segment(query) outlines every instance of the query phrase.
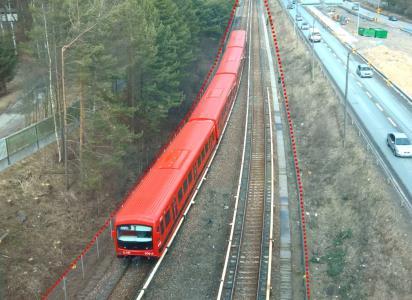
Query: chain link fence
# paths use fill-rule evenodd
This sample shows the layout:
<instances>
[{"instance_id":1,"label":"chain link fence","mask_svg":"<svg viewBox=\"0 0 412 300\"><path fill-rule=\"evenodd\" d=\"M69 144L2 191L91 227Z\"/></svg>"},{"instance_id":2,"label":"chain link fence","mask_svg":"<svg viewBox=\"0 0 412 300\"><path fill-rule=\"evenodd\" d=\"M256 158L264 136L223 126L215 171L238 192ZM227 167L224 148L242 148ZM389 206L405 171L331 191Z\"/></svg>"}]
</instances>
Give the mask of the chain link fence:
<instances>
[{"instance_id":1,"label":"chain link fence","mask_svg":"<svg viewBox=\"0 0 412 300\"><path fill-rule=\"evenodd\" d=\"M31 125L23 129L4 138L0 139L0 171L2 171L16 162L21 160L27 157L53 142L56 141L56 135L55 130L57 130L57 135L60 139L61 128L59 120L56 118L57 128L55 128L53 117L50 117ZM69 127L73 127L78 123L79 115L79 103L77 102L67 109Z\"/></svg>"},{"instance_id":2,"label":"chain link fence","mask_svg":"<svg viewBox=\"0 0 412 300\"><path fill-rule=\"evenodd\" d=\"M96 267L100 261L106 258L110 255L114 255L114 245L112 241L111 230L112 227L111 216L105 223L103 227L98 231L92 240L78 257L72 262L68 268L43 297L43 299L51 299L62 300L84 298L87 296L88 289L87 285L94 276L96 276ZM81 291L86 294L83 296Z\"/></svg>"}]
</instances>

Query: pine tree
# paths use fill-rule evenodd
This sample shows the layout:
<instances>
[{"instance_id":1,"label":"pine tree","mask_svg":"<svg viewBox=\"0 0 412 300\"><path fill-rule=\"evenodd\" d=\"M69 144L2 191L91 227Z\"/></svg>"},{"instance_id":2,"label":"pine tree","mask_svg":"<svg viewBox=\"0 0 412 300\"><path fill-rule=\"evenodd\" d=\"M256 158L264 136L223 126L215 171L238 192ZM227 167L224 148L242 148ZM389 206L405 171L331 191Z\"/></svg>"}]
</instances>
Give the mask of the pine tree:
<instances>
[{"instance_id":1,"label":"pine tree","mask_svg":"<svg viewBox=\"0 0 412 300\"><path fill-rule=\"evenodd\" d=\"M11 41L11 38L6 35L6 36L0 38L0 95L7 94L7 83L13 79L15 74L17 63L17 56L14 49L13 45Z\"/></svg>"}]
</instances>

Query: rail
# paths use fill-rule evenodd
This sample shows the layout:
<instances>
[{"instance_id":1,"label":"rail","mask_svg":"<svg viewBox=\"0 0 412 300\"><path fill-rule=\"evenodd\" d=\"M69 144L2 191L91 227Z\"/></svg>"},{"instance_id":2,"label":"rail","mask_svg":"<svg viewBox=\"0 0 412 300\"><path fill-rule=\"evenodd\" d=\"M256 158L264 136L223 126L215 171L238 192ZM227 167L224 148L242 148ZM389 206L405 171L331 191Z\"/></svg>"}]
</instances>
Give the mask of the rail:
<instances>
[{"instance_id":1,"label":"rail","mask_svg":"<svg viewBox=\"0 0 412 300\"><path fill-rule=\"evenodd\" d=\"M252 26L250 14L254 13L253 6L253 1L249 1L249 21L248 32L249 36L247 100L246 120L242 160L235 205L226 255L217 299L247 298L268 299L270 292L271 279L270 275L272 226L273 208L272 153L270 113L261 83L263 82L262 67L258 43L252 41ZM253 53L259 61L258 70L253 72L256 77L256 82L251 82L252 58L252 45L257 47Z\"/></svg>"}]
</instances>

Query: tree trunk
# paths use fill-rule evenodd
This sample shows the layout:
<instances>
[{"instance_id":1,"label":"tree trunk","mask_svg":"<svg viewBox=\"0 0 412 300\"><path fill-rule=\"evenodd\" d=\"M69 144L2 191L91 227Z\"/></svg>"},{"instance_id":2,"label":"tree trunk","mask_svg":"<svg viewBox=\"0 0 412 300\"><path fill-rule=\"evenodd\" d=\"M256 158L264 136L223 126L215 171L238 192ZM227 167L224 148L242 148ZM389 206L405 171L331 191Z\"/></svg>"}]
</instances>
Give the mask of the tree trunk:
<instances>
[{"instance_id":1,"label":"tree trunk","mask_svg":"<svg viewBox=\"0 0 412 300\"><path fill-rule=\"evenodd\" d=\"M9 21L12 33L13 42L15 51L16 56L17 55L17 51L16 38L14 29L13 20L8 20L8 16L7 18L7 21ZM12 10L11 12L10 0L8 0L8 10L11 15ZM6 11L6 16L8 15Z\"/></svg>"},{"instance_id":2,"label":"tree trunk","mask_svg":"<svg viewBox=\"0 0 412 300\"><path fill-rule=\"evenodd\" d=\"M80 177L82 180L83 176L83 154L84 134L84 120L85 122L84 114L85 116L84 109L84 81L82 78L80 81L80 95L79 99L80 105L80 114L79 135L79 153L80 173Z\"/></svg>"},{"instance_id":3,"label":"tree trunk","mask_svg":"<svg viewBox=\"0 0 412 300\"><path fill-rule=\"evenodd\" d=\"M0 81L0 96L7 94L7 86L5 81L1 80Z\"/></svg>"},{"instance_id":4,"label":"tree trunk","mask_svg":"<svg viewBox=\"0 0 412 300\"><path fill-rule=\"evenodd\" d=\"M59 161L60 163L62 159L60 144L59 141L58 128L56 118L56 110L54 104L55 102L53 90L52 69L52 62L50 52L49 40L48 36L47 23L46 15L43 3L42 5L43 17L44 23L45 33L46 47L48 56L48 60L49 82L49 90L51 105L54 127L56 141L58 153Z\"/></svg>"},{"instance_id":5,"label":"tree trunk","mask_svg":"<svg viewBox=\"0 0 412 300\"><path fill-rule=\"evenodd\" d=\"M3 38L5 34L3 23L4 22L0 21L0 26L2 34Z\"/></svg>"}]
</instances>

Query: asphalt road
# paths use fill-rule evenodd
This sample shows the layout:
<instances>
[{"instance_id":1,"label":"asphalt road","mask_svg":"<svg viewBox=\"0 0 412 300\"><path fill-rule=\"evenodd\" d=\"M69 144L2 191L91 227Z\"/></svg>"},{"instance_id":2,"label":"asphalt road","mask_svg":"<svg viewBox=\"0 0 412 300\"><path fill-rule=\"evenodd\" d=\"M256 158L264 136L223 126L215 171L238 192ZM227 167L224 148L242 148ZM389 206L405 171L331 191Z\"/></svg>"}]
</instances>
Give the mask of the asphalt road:
<instances>
[{"instance_id":1,"label":"asphalt road","mask_svg":"<svg viewBox=\"0 0 412 300\"><path fill-rule=\"evenodd\" d=\"M362 121L370 136L378 146L385 159L389 162L394 171L410 196L412 195L412 159L395 157L386 145L386 137L389 132L398 131L405 132L408 136L412 138L412 104L407 102L381 79L376 75L372 78L361 78L357 76L355 71L360 61L355 57L351 56L349 66L348 103ZM321 59L323 64L333 77L339 89L344 93L345 88L346 64L348 50L327 29L323 28L319 22L315 21L315 27L319 29L322 36L322 42L314 44L314 49ZM299 12L307 22L311 25L313 21L312 17L307 11L305 7L299 6ZM296 9L286 11L294 17L296 13ZM285 8L289 0L283 0ZM309 31L305 33L306 39ZM298 21L298 26L302 23Z\"/></svg>"},{"instance_id":2,"label":"asphalt road","mask_svg":"<svg viewBox=\"0 0 412 300\"><path fill-rule=\"evenodd\" d=\"M8 109L5 113L0 114L0 138L6 137L7 136L21 129L25 126L25 119L24 115L19 112L18 111L17 106L19 106L15 104L12 108Z\"/></svg>"}]
</instances>

